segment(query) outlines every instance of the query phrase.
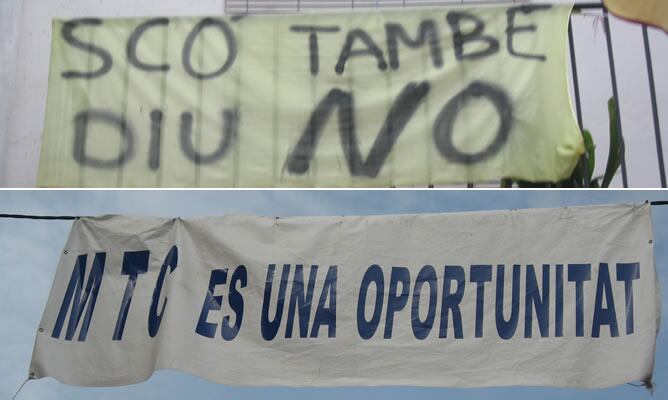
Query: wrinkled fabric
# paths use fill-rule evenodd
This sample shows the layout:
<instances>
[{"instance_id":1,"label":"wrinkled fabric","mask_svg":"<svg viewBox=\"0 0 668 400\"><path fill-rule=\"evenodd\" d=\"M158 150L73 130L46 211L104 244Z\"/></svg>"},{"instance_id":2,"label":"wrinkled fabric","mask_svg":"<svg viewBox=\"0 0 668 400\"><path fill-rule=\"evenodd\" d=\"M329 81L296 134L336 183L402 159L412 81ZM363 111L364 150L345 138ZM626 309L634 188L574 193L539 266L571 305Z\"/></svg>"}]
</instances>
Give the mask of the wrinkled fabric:
<instances>
[{"instance_id":1,"label":"wrinkled fabric","mask_svg":"<svg viewBox=\"0 0 668 400\"><path fill-rule=\"evenodd\" d=\"M85 20L54 21L48 103L37 184L43 187L383 187L494 181L504 177L532 181L558 181L569 176L585 147L571 108L567 78L567 28L571 5L524 5L518 6L469 7L270 16Z\"/></svg>"},{"instance_id":2,"label":"wrinkled fabric","mask_svg":"<svg viewBox=\"0 0 668 400\"><path fill-rule=\"evenodd\" d=\"M201 219L171 219L113 216L76 220L60 260L52 289L38 330L30 371L35 378L50 377L71 385L96 386L128 385L148 379L156 369L180 370L223 384L247 386L365 386L388 385L474 387L516 385L601 388L643 379L651 381L660 308L658 284L654 267L650 206L645 204L420 215L294 218L231 216ZM68 340L66 330L71 312L65 296L80 257L86 254L84 288L93 280L96 256L105 269L99 277L96 302L89 318L85 311ZM157 311L162 317L157 330L149 315ZM144 271L132 279L131 266ZM87 317L89 324L83 341L81 335ZM243 298L241 319L237 294ZM459 273L461 281L448 280ZM128 288L134 291L128 304ZM163 284L157 289L164 268ZM239 330L229 328L239 321Z\"/></svg>"}]
</instances>

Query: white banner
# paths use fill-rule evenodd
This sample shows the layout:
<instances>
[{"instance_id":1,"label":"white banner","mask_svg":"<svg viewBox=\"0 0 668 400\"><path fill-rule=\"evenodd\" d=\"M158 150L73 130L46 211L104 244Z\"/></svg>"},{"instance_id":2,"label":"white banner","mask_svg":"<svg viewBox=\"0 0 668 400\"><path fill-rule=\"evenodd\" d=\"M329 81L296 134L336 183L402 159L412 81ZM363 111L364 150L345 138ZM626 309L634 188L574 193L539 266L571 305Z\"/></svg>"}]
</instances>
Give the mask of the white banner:
<instances>
[{"instance_id":1,"label":"white banner","mask_svg":"<svg viewBox=\"0 0 668 400\"><path fill-rule=\"evenodd\" d=\"M525 385L600 388L651 377L660 310L659 291L654 266L649 204L421 215L296 218L237 216L188 220L111 216L76 220L63 253L37 336L30 372L34 378L52 377L71 385L102 386L133 384L149 378L155 370L171 367L220 383L238 385L336 386L341 385L394 385L467 387Z\"/></svg>"}]
</instances>

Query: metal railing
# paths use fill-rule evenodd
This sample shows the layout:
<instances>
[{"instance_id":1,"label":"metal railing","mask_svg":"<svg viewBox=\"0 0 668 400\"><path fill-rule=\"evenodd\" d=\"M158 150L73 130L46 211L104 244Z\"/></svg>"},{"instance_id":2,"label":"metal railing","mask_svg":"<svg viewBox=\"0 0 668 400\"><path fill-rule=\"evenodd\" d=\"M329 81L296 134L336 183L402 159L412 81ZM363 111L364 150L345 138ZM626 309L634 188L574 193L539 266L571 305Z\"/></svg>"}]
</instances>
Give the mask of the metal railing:
<instances>
[{"instance_id":1,"label":"metal railing","mask_svg":"<svg viewBox=\"0 0 668 400\"><path fill-rule=\"evenodd\" d=\"M290 13L315 10L395 8L487 4L520 3L528 3L525 0L412 0L225 0L225 14L257 14ZM621 149L621 171L623 188L629 187L629 183L622 128L621 114L613 48L613 42L609 19L608 11L600 1L589 3L576 3L573 8L574 13L580 12L584 10L600 10L602 14L611 84L616 114L615 122ZM661 187L666 188L667 186L655 85L651 51L647 25L642 25L642 32L646 66L648 75L650 99L658 165ZM583 121L578 68L572 24L568 28L573 93L578 125L583 130ZM590 185L587 163L583 162L586 187ZM467 187L475 187L472 183Z\"/></svg>"}]
</instances>

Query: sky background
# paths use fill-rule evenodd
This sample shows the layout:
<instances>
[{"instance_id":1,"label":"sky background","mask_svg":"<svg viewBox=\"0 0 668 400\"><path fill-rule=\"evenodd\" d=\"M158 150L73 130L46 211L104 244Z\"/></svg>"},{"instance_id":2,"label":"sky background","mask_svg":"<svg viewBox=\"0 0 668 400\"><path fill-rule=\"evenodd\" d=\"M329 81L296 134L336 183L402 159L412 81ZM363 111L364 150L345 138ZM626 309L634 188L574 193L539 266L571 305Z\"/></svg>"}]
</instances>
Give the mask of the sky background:
<instances>
[{"instance_id":1,"label":"sky background","mask_svg":"<svg viewBox=\"0 0 668 400\"><path fill-rule=\"evenodd\" d=\"M0 191L0 213L55 214L80 215L124 214L172 217L194 217L217 216L234 213L273 216L357 215L441 212L549 207L576 205L642 202L646 200L668 200L668 194L660 191L600 191L596 192L562 191L422 191L220 191L216 192L174 191ZM493 399L497 398L530 399L652 399L646 390L627 385L601 390L586 390L518 387L473 389L391 387L367 388L240 388L212 383L184 373L173 371L159 371L147 382L131 386L112 388L82 388L67 386L49 378L29 382L17 399L183 399L315 399L403 399L407 398L434 399ZM60 254L70 228L70 221L33 221L0 219L0 253L3 257L0 310L0 399L8 399L26 377L37 327L45 305ZM652 209L657 271L664 289L668 283L668 206L657 206ZM668 398L668 336L664 325L658 337L654 380L657 385L654 399ZM663 321L667 320L668 304L663 300Z\"/></svg>"}]
</instances>

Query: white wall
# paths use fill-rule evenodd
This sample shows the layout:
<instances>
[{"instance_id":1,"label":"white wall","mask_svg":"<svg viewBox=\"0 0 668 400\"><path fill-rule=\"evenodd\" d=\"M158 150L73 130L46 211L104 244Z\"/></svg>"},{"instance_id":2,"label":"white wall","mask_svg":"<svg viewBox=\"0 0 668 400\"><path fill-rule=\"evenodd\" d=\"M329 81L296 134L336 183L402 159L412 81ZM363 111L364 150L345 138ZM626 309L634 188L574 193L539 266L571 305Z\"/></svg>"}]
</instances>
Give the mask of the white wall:
<instances>
[{"instance_id":1,"label":"white wall","mask_svg":"<svg viewBox=\"0 0 668 400\"><path fill-rule=\"evenodd\" d=\"M15 78L15 68L16 44L18 37L18 22L20 11L20 0L2 0L0 3L0 37L3 41L0 41L0 64L0 185L3 181L3 162L5 155L6 140L9 138L8 132L9 128L8 122L9 114L11 107L11 94L14 90Z\"/></svg>"},{"instance_id":2,"label":"white wall","mask_svg":"<svg viewBox=\"0 0 668 400\"><path fill-rule=\"evenodd\" d=\"M106 17L176 15L218 15L224 12L226 0L0 0L0 34L3 39L0 54L0 130L0 187L35 187L46 98L51 37L51 19L55 17L74 17L91 16ZM622 22L613 18L611 22L618 79L623 126L626 143L629 181L632 187L658 187L660 182L649 98L647 74L639 26ZM573 17L585 126L593 132L597 148L597 174L602 174L608 147L608 124L606 102L611 93L605 38L601 20L590 15ZM668 74L664 74L668 66L668 35L652 29L650 33L661 124L664 133L663 148L668 150ZM17 57L13 58L12 34L18 25ZM380 3L402 3L395 0L379 0ZM622 178L618 177L613 183L620 186ZM11 79L14 64L16 72L15 80Z\"/></svg>"}]
</instances>

